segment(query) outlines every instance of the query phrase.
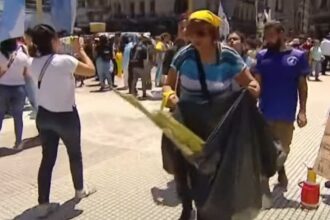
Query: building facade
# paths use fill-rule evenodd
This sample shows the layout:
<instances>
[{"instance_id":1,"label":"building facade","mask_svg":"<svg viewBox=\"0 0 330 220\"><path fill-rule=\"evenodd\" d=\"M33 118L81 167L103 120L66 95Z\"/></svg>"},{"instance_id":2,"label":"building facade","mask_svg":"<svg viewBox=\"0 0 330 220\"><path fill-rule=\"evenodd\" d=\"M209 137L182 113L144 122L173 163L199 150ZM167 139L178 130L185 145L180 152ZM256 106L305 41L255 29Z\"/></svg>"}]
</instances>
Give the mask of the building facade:
<instances>
[{"instance_id":1,"label":"building facade","mask_svg":"<svg viewBox=\"0 0 330 220\"><path fill-rule=\"evenodd\" d=\"M87 30L90 22L106 22L108 31L124 30L122 31L146 31L155 29L156 33L168 30L175 32L177 21L179 15L190 10L205 9L209 9L217 13L218 11L220 0L77 0L78 2L76 25ZM256 22L256 5L259 3L270 10L272 19L278 20L282 22L290 33L296 34L299 33L309 33L310 31L319 32L325 31L328 27L329 19L330 0L229 0L223 2L225 9L229 9L231 15L229 21L232 29L241 31L251 35L257 33ZM35 0L26 0L27 7L27 11L31 14L35 8ZM43 0L43 7L46 12L50 10L49 5L50 0ZM313 14L310 20L310 14Z\"/></svg>"},{"instance_id":2,"label":"building facade","mask_svg":"<svg viewBox=\"0 0 330 220\"><path fill-rule=\"evenodd\" d=\"M310 30L314 35L315 37L322 38L328 34L330 33L330 0L310 0L310 11L311 9L310 18Z\"/></svg>"},{"instance_id":3,"label":"building facade","mask_svg":"<svg viewBox=\"0 0 330 220\"><path fill-rule=\"evenodd\" d=\"M231 29L236 30L238 30L245 33L249 35L255 35L257 30L256 25L256 11L255 0L237 0L236 3L233 15L230 19L230 21Z\"/></svg>"},{"instance_id":4,"label":"building facade","mask_svg":"<svg viewBox=\"0 0 330 220\"><path fill-rule=\"evenodd\" d=\"M218 12L220 0L78 0L77 25L81 27L85 27L88 26L89 22L105 22L109 23L108 28L110 30L115 29L130 28L133 30L140 26L135 24L143 22L146 27L150 27L149 23L159 23L155 26L163 26L163 31L168 27L173 30L177 30L171 26L176 26L176 18L181 14L191 10L204 9L208 9L216 13ZM242 30L243 32L254 33L256 29L255 20L255 8L254 4L255 0L231 0L229 7L235 6L230 21L233 28ZM120 21L122 25L118 27L117 22Z\"/></svg>"}]
</instances>

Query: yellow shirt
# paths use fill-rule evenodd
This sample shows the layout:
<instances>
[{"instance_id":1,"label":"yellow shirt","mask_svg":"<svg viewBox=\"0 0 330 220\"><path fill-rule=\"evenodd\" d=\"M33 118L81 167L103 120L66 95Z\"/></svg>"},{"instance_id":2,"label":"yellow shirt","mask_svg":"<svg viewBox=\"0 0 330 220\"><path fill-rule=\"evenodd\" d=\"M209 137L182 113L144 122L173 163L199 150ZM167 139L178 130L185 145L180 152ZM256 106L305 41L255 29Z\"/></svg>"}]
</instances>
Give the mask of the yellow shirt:
<instances>
[{"instance_id":1,"label":"yellow shirt","mask_svg":"<svg viewBox=\"0 0 330 220\"><path fill-rule=\"evenodd\" d=\"M116 55L115 59L117 64L118 71L117 75L118 73L118 77L121 77L123 73L123 54L121 52L117 52Z\"/></svg>"}]
</instances>

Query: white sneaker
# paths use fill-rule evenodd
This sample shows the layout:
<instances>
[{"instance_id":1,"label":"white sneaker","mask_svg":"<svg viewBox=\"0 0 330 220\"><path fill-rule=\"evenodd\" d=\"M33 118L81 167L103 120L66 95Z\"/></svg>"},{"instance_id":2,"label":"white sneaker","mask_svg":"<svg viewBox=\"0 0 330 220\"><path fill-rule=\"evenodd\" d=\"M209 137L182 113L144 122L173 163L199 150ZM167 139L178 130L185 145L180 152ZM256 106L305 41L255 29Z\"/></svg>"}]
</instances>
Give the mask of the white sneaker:
<instances>
[{"instance_id":1,"label":"white sneaker","mask_svg":"<svg viewBox=\"0 0 330 220\"><path fill-rule=\"evenodd\" d=\"M82 199L87 197L93 194L97 191L95 188L91 187L86 187L82 190L77 190L75 194L75 198L78 199Z\"/></svg>"},{"instance_id":2,"label":"white sneaker","mask_svg":"<svg viewBox=\"0 0 330 220\"><path fill-rule=\"evenodd\" d=\"M23 141L19 143L16 143L14 147L15 150L20 151L24 149L24 142Z\"/></svg>"},{"instance_id":3,"label":"white sneaker","mask_svg":"<svg viewBox=\"0 0 330 220\"><path fill-rule=\"evenodd\" d=\"M36 217L40 218L44 218L58 210L60 206L58 203L45 203L47 204L42 204L36 207Z\"/></svg>"}]
</instances>

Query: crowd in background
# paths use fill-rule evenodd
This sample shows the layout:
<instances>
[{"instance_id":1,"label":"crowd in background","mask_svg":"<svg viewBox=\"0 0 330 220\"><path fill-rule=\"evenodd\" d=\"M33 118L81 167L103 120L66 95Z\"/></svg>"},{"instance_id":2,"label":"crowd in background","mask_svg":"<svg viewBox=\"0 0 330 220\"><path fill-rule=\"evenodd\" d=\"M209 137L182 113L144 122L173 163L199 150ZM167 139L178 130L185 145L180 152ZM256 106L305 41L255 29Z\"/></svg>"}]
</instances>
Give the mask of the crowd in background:
<instances>
[{"instance_id":1,"label":"crowd in background","mask_svg":"<svg viewBox=\"0 0 330 220\"><path fill-rule=\"evenodd\" d=\"M158 36L152 37L148 34L140 33L115 33L111 36L107 35L86 35L82 36L86 53L94 63L96 68L96 80L100 82L100 87L98 91L102 92L111 90L116 87L118 90L127 90L131 94L138 96L137 82L141 78L142 86L142 93L138 98L141 100L147 100L147 90L151 90L155 87L161 87L165 81L168 72L173 58L178 51L188 43L183 34L187 18L183 17L179 23L178 34L176 38L168 33L164 33ZM309 77L310 80L314 77L316 81L320 81L320 75L325 75L330 61L330 34L323 39L301 38L287 39L287 46L301 50L305 52L308 58L311 69ZM223 43L232 47L238 51L252 71L256 63L256 55L264 46L260 39L248 38L242 33L238 31L233 31ZM25 38L13 39L1 42L1 52L4 57L20 48L20 52L32 56L37 55L36 50L32 45L32 30L28 29L25 33ZM21 98L27 96L30 103L33 107L31 118L35 117L37 107L33 83L30 76L25 76L24 86L24 93L22 92ZM86 78L82 76L76 76L77 87L82 87ZM21 118L15 115L21 115L14 112L10 112L15 119L17 127L21 127ZM122 85L118 89L115 81L117 79L121 79ZM20 142L19 128L16 128L18 139L16 145L18 146ZM25 102L21 102L19 109L22 113ZM152 75L152 68L155 68L155 76ZM4 118L9 112L7 107ZM4 76L0 82L6 80ZM151 83L154 79L154 85Z\"/></svg>"}]
</instances>

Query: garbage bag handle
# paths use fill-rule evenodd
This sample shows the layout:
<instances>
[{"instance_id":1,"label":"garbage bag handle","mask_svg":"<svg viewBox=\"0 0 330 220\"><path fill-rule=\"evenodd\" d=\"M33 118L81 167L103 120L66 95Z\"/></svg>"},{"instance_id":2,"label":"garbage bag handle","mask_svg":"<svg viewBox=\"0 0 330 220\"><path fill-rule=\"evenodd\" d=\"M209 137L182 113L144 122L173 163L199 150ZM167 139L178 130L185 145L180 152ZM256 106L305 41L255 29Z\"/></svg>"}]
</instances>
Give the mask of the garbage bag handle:
<instances>
[{"instance_id":1,"label":"garbage bag handle","mask_svg":"<svg viewBox=\"0 0 330 220\"><path fill-rule=\"evenodd\" d=\"M240 95L235 101L226 113L222 118L218 124L209 136L206 141L206 143L211 142L215 139L215 135L216 136L218 131L222 125L223 125L225 121L234 110L237 106L242 100L243 98L247 93L247 89L243 89Z\"/></svg>"}]
</instances>

